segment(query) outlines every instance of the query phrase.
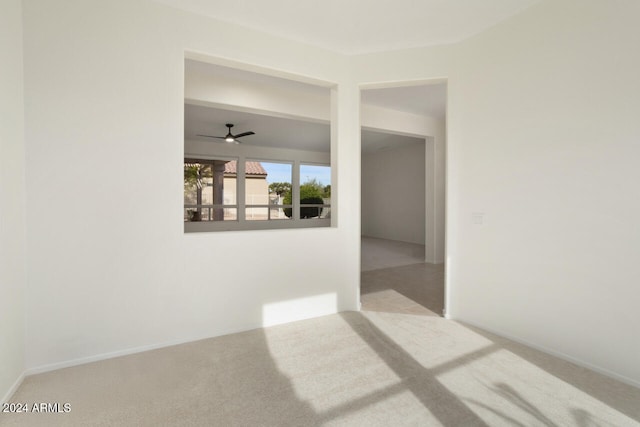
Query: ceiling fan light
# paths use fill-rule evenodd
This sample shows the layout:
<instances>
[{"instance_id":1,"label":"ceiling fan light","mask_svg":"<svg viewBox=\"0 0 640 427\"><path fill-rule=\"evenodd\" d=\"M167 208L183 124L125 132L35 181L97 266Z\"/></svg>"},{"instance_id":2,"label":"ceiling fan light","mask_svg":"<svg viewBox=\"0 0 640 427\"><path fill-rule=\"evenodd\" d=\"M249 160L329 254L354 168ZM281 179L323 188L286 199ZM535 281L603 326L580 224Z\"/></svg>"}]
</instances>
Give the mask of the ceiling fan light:
<instances>
[{"instance_id":1,"label":"ceiling fan light","mask_svg":"<svg viewBox=\"0 0 640 427\"><path fill-rule=\"evenodd\" d=\"M225 141L230 143L235 142L235 139L231 136L227 136L225 139Z\"/></svg>"}]
</instances>

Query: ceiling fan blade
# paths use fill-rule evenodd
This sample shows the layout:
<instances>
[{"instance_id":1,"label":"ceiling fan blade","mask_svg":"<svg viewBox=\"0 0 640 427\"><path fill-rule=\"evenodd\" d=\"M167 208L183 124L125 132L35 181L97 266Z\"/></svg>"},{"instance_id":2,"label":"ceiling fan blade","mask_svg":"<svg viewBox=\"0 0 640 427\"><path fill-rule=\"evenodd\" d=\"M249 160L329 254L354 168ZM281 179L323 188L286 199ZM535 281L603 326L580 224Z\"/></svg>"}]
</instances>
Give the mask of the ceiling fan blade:
<instances>
[{"instance_id":1,"label":"ceiling fan blade","mask_svg":"<svg viewBox=\"0 0 640 427\"><path fill-rule=\"evenodd\" d=\"M204 135L199 134L197 135L196 136L212 138L221 139L225 139L225 137L218 136Z\"/></svg>"},{"instance_id":2,"label":"ceiling fan blade","mask_svg":"<svg viewBox=\"0 0 640 427\"><path fill-rule=\"evenodd\" d=\"M253 135L256 133L254 132L251 131L242 133L239 134L234 136L234 138L238 138L246 136Z\"/></svg>"}]
</instances>

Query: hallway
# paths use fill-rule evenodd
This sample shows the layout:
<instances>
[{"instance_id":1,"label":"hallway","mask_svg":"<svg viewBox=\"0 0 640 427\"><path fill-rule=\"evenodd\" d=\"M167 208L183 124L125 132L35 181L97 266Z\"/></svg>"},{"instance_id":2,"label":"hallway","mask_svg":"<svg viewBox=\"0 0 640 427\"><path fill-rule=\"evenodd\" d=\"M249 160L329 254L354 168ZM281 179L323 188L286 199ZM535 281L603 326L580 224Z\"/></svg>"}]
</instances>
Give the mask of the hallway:
<instances>
[{"instance_id":1,"label":"hallway","mask_svg":"<svg viewBox=\"0 0 640 427\"><path fill-rule=\"evenodd\" d=\"M424 262L424 246L415 244L368 237L362 237L361 295L362 309L369 311L415 314L429 316L442 316L444 305L444 264L432 264Z\"/></svg>"}]
</instances>

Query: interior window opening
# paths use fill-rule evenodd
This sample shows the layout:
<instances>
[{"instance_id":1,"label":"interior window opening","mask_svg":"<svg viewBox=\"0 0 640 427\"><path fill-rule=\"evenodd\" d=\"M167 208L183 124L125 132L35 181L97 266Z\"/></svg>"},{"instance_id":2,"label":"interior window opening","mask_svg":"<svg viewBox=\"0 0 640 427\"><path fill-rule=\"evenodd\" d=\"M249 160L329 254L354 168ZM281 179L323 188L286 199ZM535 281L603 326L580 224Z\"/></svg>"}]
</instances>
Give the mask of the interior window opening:
<instances>
[{"instance_id":1,"label":"interior window opening","mask_svg":"<svg viewBox=\"0 0 640 427\"><path fill-rule=\"evenodd\" d=\"M335 98L335 85L294 76L290 79L208 63L192 59L185 59L184 138L184 195L183 218L185 232L244 230L288 228L331 227L331 208L331 140L334 134L331 127L332 110Z\"/></svg>"}]
</instances>

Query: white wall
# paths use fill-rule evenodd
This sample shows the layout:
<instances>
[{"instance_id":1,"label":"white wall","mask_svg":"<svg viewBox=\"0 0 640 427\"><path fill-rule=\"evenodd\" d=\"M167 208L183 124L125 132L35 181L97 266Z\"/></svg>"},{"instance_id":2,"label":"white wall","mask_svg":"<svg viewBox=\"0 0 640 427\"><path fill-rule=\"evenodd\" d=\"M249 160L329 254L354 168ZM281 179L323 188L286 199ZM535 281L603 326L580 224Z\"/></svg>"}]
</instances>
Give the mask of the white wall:
<instances>
[{"instance_id":1,"label":"white wall","mask_svg":"<svg viewBox=\"0 0 640 427\"><path fill-rule=\"evenodd\" d=\"M183 341L348 309L357 309L359 261L355 256L359 243L359 207L355 202L359 193L359 158L358 91L350 79L344 57L200 17L142 0L97 1L75 0L25 2L25 85L27 138L28 240L31 244L27 317L27 367L34 371L148 347ZM332 153L338 182L333 195L337 206L337 228L184 234L182 218L182 186L184 74L183 69L185 51L200 52L335 83L340 89L334 102L341 119L336 125ZM155 206L157 215L145 215L149 206ZM314 251L299 250L313 244Z\"/></svg>"},{"instance_id":2,"label":"white wall","mask_svg":"<svg viewBox=\"0 0 640 427\"><path fill-rule=\"evenodd\" d=\"M25 188L24 177L24 132L22 22L21 0L3 0L0 4L0 81L0 402L4 402L17 385L24 370L24 289L26 282Z\"/></svg>"},{"instance_id":3,"label":"white wall","mask_svg":"<svg viewBox=\"0 0 640 427\"><path fill-rule=\"evenodd\" d=\"M362 218L362 234L367 236L407 242L421 244L425 244L425 144L423 143L367 153L363 153L361 166L362 196L361 200Z\"/></svg>"},{"instance_id":4,"label":"white wall","mask_svg":"<svg viewBox=\"0 0 640 427\"><path fill-rule=\"evenodd\" d=\"M324 311L333 294L338 311L357 307L360 184L358 84L447 77L449 91L447 163L447 259L449 315L540 346L640 385L640 344L636 255L640 250L639 228L640 200L637 195L639 145L640 71L638 19L640 4L629 0L549 0L461 45L345 57L166 8L143 1L25 0L25 86L29 265L27 321L27 367L34 368L170 342L187 340L261 325L265 311L282 322L302 315L295 308L310 307L313 315ZM182 233L182 145L183 61L185 49L274 68L339 84L332 114L337 124L332 145L338 225L329 229L191 234ZM283 271L272 258L264 255L268 247L272 253L287 253L289 263L301 268ZM314 263L331 266L309 281L305 269ZM324 250L321 256L294 250L310 241ZM144 217L139 206L152 204L163 208L158 216ZM472 225L471 214L485 212L485 225ZM242 259L222 247L248 247ZM275 307L293 308L289 319L272 312ZM242 267L247 256L256 262L251 272ZM277 268L279 280L268 279Z\"/></svg>"},{"instance_id":5,"label":"white wall","mask_svg":"<svg viewBox=\"0 0 640 427\"><path fill-rule=\"evenodd\" d=\"M448 312L451 316L530 343L640 385L640 311L636 308L640 297L640 270L636 267L640 244L640 200L638 196L640 141L640 58L639 3L625 0L601 1L548 0L472 39L445 52L443 48L419 49L384 55L367 55L355 59L358 79L369 82L447 76L449 93L448 116L448 198L447 235ZM485 213L485 224L473 225L472 213Z\"/></svg>"},{"instance_id":6,"label":"white wall","mask_svg":"<svg viewBox=\"0 0 640 427\"><path fill-rule=\"evenodd\" d=\"M549 1L461 46L462 61L456 85L451 85L452 121L449 140L459 147L451 166L459 181L451 191L454 229L450 233L455 311L458 317L553 350L640 383L640 313L638 309L640 273L636 265L640 246L640 198L638 194L640 146L640 49L640 2L592 0L584 2ZM470 216L473 211L486 213L486 226L472 226Z\"/></svg>"},{"instance_id":7,"label":"white wall","mask_svg":"<svg viewBox=\"0 0 640 427\"><path fill-rule=\"evenodd\" d=\"M295 117L296 119L305 118L313 121L328 122L330 118L329 90L322 85L314 86L295 84L288 86L277 80L267 79L268 83L259 78L253 78L245 73L232 73L226 68L213 68L208 64L191 60L186 62L185 69L185 99L190 103L209 105L222 105L224 109L236 107L242 111L253 111L268 112L273 116Z\"/></svg>"},{"instance_id":8,"label":"white wall","mask_svg":"<svg viewBox=\"0 0 640 427\"><path fill-rule=\"evenodd\" d=\"M361 104L361 124L363 128L401 135L423 137L429 141L426 153L425 163L430 176L426 176L425 192L426 204L425 220L426 234L425 256L426 262L439 263L444 263L445 257L445 215L446 185L445 173L446 169L446 120L403 112L366 104ZM356 60L356 67L360 63ZM393 82L388 84L393 87Z\"/></svg>"},{"instance_id":9,"label":"white wall","mask_svg":"<svg viewBox=\"0 0 640 427\"><path fill-rule=\"evenodd\" d=\"M395 134L411 136L432 136L436 131L432 123L437 123L438 120L415 114L394 110L373 105L362 104L361 109L361 123L364 128L371 129L381 130Z\"/></svg>"}]
</instances>

